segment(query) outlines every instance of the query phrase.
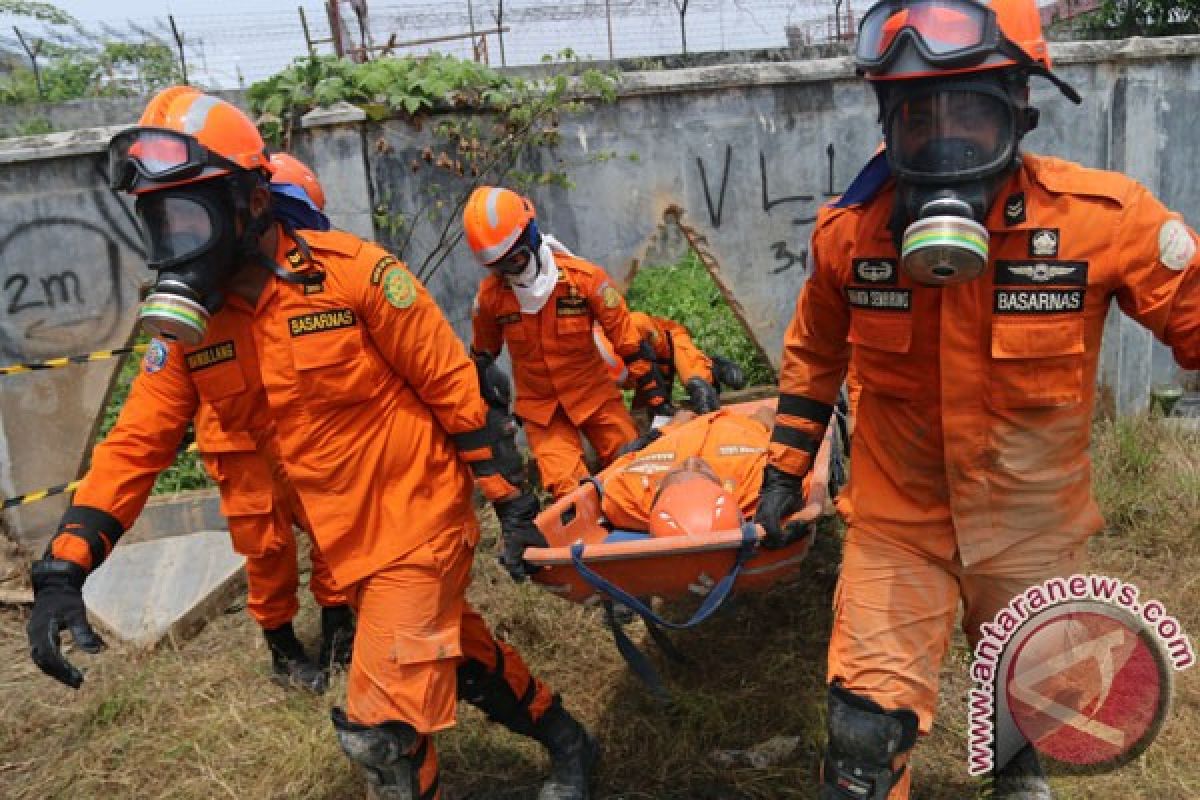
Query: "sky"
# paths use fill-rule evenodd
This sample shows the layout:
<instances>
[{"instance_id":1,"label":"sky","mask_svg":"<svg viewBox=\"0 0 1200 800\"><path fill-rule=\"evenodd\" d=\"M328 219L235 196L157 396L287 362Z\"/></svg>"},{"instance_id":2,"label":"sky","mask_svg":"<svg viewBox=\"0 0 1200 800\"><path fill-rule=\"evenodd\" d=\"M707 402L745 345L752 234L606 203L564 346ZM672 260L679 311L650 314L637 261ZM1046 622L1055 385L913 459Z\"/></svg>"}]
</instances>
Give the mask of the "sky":
<instances>
[{"instance_id":1,"label":"sky","mask_svg":"<svg viewBox=\"0 0 1200 800\"><path fill-rule=\"evenodd\" d=\"M54 3L90 27L103 23L125 31L128 19L169 36L165 17L173 15L184 37L191 80L215 88L231 88L269 76L308 51L296 6L304 6L313 38L327 37L330 32L322 0L259 0L240 4L233 14L229 4L205 0L58 0ZM503 57L507 64L536 63L545 55L569 47L582 57L607 58L610 42L605 15L606 0L504 0ZM691 0L686 20L689 51L701 51L785 46L785 25L831 19L833 0ZM381 45L394 33L402 41L463 33L469 30L467 11L470 2L476 29L493 28L499 0L375 0L369 3L372 39ZM681 51L679 19L672 0L607 0L612 12L612 52L615 57L645 56ZM466 39L417 47L400 52L421 52L432 47L462 57L472 56ZM501 40L496 34L487 37L489 63L501 63ZM13 20L0 15L0 34L9 31ZM319 44L317 52L332 53L331 44Z\"/></svg>"}]
</instances>

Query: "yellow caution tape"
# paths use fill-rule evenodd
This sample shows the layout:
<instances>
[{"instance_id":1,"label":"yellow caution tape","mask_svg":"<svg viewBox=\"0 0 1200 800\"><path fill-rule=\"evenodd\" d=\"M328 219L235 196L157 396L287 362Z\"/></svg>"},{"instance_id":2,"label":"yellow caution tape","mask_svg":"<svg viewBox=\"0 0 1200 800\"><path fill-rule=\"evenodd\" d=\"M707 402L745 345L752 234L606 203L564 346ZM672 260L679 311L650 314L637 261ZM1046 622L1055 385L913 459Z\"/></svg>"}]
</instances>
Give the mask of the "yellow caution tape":
<instances>
[{"instance_id":1,"label":"yellow caution tape","mask_svg":"<svg viewBox=\"0 0 1200 800\"><path fill-rule=\"evenodd\" d=\"M0 507L3 510L22 505L30 504L47 498L76 490L82 481L76 480L69 483L43 489L5 499ZM194 441L182 452L198 452L198 446Z\"/></svg>"},{"instance_id":2,"label":"yellow caution tape","mask_svg":"<svg viewBox=\"0 0 1200 800\"><path fill-rule=\"evenodd\" d=\"M97 351L81 355L48 359L43 361L12 365L0 367L0 376L64 367L73 364L104 360L123 355L135 353L144 353L148 346L144 343L128 347Z\"/></svg>"}]
</instances>

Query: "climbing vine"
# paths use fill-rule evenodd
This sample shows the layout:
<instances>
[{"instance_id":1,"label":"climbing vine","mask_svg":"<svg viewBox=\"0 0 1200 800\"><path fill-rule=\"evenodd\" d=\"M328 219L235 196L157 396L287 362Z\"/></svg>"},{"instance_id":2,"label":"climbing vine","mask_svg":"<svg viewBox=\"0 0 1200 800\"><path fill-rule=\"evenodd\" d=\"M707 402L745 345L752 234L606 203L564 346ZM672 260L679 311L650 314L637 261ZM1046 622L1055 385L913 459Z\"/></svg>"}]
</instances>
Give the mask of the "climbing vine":
<instances>
[{"instance_id":1,"label":"climbing vine","mask_svg":"<svg viewBox=\"0 0 1200 800\"><path fill-rule=\"evenodd\" d=\"M314 108L345 101L361 108L373 122L397 116L430 133L429 143L407 166L420 177L421 206L404 212L394 209L388 187L378 187L374 211L375 223L424 281L432 277L462 235L458 221L470 191L480 184L504 184L520 190L547 184L570 186L562 169L518 170L521 156L541 148L552 148L558 143L561 118L585 110L591 102L610 102L616 99L615 74L579 67L573 53L565 51L557 56L568 63L558 71L530 78L499 72L481 64L437 53L419 57L385 58L360 64L328 57L301 59L283 71L249 88L249 99L263 134L287 150L301 115ZM406 252L418 225L434 225L434 245L418 259ZM376 151L389 152L390 146L381 138ZM542 158L537 163L560 163ZM611 157L599 152L591 158Z\"/></svg>"}]
</instances>

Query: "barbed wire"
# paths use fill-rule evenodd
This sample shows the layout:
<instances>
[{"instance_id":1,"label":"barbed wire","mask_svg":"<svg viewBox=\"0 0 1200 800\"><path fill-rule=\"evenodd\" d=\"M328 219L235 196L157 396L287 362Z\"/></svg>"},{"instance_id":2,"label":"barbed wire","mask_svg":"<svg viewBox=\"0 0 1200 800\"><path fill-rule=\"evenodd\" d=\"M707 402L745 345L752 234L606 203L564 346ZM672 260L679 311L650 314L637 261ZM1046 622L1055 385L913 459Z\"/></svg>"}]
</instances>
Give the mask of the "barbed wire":
<instances>
[{"instance_id":1,"label":"barbed wire","mask_svg":"<svg viewBox=\"0 0 1200 800\"><path fill-rule=\"evenodd\" d=\"M691 0L681 32L679 12L673 0L505 0L500 16L500 0L452 0L393 3L369 6L369 37L376 46L387 42L394 35L399 43L496 27L498 15L508 30L503 36L504 62L509 65L535 64L568 48L581 57L599 59L665 55L681 52L685 33L689 52L752 49L787 46L789 26L817 25L833 17L834 0ZM186 57L199 82L220 89L269 76L309 53L296 5L289 8L247 8L234 15L212 12L174 14L175 23L184 35ZM101 39L128 41L142 39L174 44L166 18L123 20L116 16L83 22L81 28ZM468 58L474 57L470 39L396 48L396 54L420 54L434 50ZM330 39L330 25L323 3L302 2L311 39ZM498 64L501 48L496 33L485 36L490 62ZM361 39L356 19L348 11L342 22L354 43ZM317 52L331 54L333 47L327 41L316 45ZM61 33L67 42L78 35ZM11 49L3 38L0 48Z\"/></svg>"}]
</instances>

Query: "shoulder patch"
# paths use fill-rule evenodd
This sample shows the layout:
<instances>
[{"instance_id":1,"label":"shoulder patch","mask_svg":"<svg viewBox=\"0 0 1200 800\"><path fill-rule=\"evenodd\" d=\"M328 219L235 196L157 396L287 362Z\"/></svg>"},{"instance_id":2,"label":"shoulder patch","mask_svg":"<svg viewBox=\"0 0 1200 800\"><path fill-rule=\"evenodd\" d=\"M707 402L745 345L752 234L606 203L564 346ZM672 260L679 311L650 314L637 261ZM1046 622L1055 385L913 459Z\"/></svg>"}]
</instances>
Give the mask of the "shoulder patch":
<instances>
[{"instance_id":1,"label":"shoulder patch","mask_svg":"<svg viewBox=\"0 0 1200 800\"><path fill-rule=\"evenodd\" d=\"M380 284L384 275L385 270L392 265L398 263L398 259L389 254L380 259L373 268L370 279L371 284L376 286Z\"/></svg>"},{"instance_id":2,"label":"shoulder patch","mask_svg":"<svg viewBox=\"0 0 1200 800\"><path fill-rule=\"evenodd\" d=\"M621 298L620 294L615 287L608 285L603 289L602 294L603 302L606 308L617 308L621 303Z\"/></svg>"},{"instance_id":3,"label":"shoulder patch","mask_svg":"<svg viewBox=\"0 0 1200 800\"><path fill-rule=\"evenodd\" d=\"M1183 271L1191 262L1196 253L1196 242L1184 223L1178 219L1172 218L1163 223L1158 233L1159 260L1166 267L1174 271Z\"/></svg>"},{"instance_id":4,"label":"shoulder patch","mask_svg":"<svg viewBox=\"0 0 1200 800\"><path fill-rule=\"evenodd\" d=\"M402 266L395 264L388 269L382 280L382 286L385 298L393 306L399 309L405 309L411 306L417 298L417 290L414 279L408 271Z\"/></svg>"},{"instance_id":5,"label":"shoulder patch","mask_svg":"<svg viewBox=\"0 0 1200 800\"><path fill-rule=\"evenodd\" d=\"M143 359L143 366L145 373L152 374L161 370L167 362L169 351L166 344L161 340L155 338L151 340L148 346Z\"/></svg>"}]
</instances>

